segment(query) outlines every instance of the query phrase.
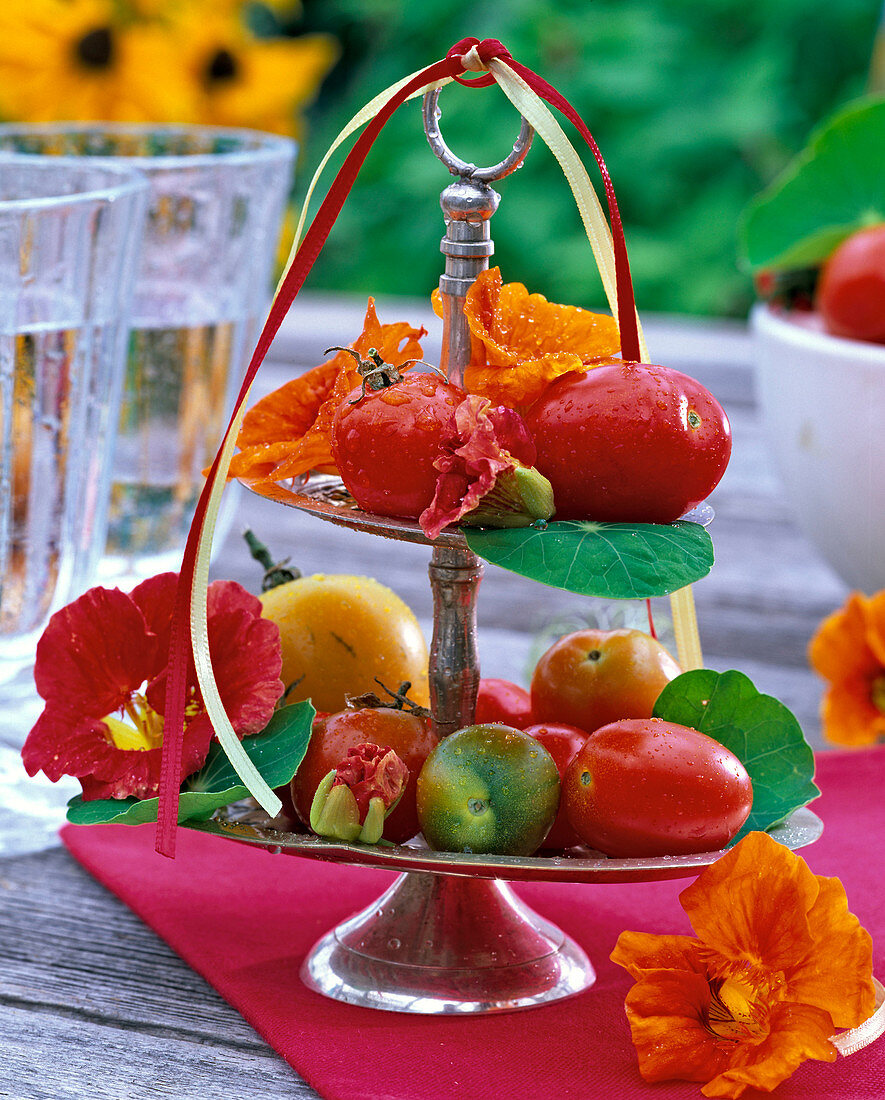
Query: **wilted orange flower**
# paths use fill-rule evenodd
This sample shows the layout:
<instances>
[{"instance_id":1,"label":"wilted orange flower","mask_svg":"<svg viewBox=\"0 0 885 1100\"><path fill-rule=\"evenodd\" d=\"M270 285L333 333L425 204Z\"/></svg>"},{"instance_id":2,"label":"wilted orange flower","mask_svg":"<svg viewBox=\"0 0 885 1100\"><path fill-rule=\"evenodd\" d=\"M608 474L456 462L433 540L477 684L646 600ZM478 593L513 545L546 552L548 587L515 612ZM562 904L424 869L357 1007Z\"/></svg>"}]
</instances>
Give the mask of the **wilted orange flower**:
<instances>
[{"instance_id":1,"label":"wilted orange flower","mask_svg":"<svg viewBox=\"0 0 885 1100\"><path fill-rule=\"evenodd\" d=\"M871 938L848 908L845 893L839 879L814 876L802 859L764 833L753 832L708 869L679 898L698 937L622 932L611 958L637 981L626 997L626 1010L643 1077L650 1082L674 1079L702 1082L704 1096L737 1098L748 1086L770 1092L808 1058L833 1062L838 1054L830 1039L838 1028L855 1028L874 1012Z\"/></svg>"},{"instance_id":2,"label":"wilted orange flower","mask_svg":"<svg viewBox=\"0 0 885 1100\"><path fill-rule=\"evenodd\" d=\"M885 591L869 598L859 593L852 593L843 607L824 620L810 642L809 657L811 665L829 684L821 703L823 734L831 742L854 747L873 744L885 734Z\"/></svg>"},{"instance_id":3,"label":"wilted orange flower","mask_svg":"<svg viewBox=\"0 0 885 1100\"><path fill-rule=\"evenodd\" d=\"M584 371L594 364L617 353L619 349L619 335L616 321L612 317L576 307L551 303L541 294L532 294L520 283L503 284L499 268L493 268L480 274L467 294L464 309L473 338L471 362L465 372L465 387L469 392L488 397L494 405L502 404L523 409L535 400L551 380L570 371Z\"/></svg>"},{"instance_id":4,"label":"wilted orange flower","mask_svg":"<svg viewBox=\"0 0 885 1100\"><path fill-rule=\"evenodd\" d=\"M262 399L246 413L237 441L240 451L232 460L229 476L260 483L270 483L299 476L312 470L335 471L331 450L331 426L336 409L362 381L355 362L347 352L339 351L335 357L287 383ZM378 321L373 298L369 298L363 331L350 346L363 357L374 347L385 362L402 368L410 360L420 360L422 353L420 339L428 334L423 327L415 328L404 322L383 325Z\"/></svg>"}]
</instances>

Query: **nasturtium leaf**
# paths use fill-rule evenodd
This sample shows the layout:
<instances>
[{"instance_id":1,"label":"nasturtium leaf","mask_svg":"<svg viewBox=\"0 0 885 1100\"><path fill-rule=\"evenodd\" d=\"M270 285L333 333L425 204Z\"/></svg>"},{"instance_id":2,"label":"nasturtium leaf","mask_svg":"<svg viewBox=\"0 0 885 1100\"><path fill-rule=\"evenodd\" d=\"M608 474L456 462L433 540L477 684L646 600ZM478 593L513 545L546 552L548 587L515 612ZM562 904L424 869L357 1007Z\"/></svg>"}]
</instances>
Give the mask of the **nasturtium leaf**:
<instances>
[{"instance_id":1,"label":"nasturtium leaf","mask_svg":"<svg viewBox=\"0 0 885 1100\"><path fill-rule=\"evenodd\" d=\"M585 521L558 521L517 529L462 528L469 548L482 559L533 580L579 594L612 599L638 599L666 595L698 580L709 572L713 563L713 544L703 526L692 522L681 520L671 524L628 524Z\"/></svg>"},{"instance_id":2,"label":"nasturtium leaf","mask_svg":"<svg viewBox=\"0 0 885 1100\"><path fill-rule=\"evenodd\" d=\"M885 141L885 98L856 103L840 111L813 135L808 146L746 210L740 232L745 257L752 270L798 268L819 265L851 233L870 224L885 221L885 175L882 152Z\"/></svg>"},{"instance_id":3,"label":"nasturtium leaf","mask_svg":"<svg viewBox=\"0 0 885 1100\"><path fill-rule=\"evenodd\" d=\"M300 702L276 710L267 727L260 734L243 738L242 746L270 787L281 787L291 780L305 755L310 737L315 710L309 702ZM208 819L216 809L248 796L249 792L236 774L219 744L213 742L202 769L185 780L180 793L178 822ZM68 802L67 820L75 824L113 823L135 825L157 820L158 798L139 800L135 798L84 801L79 794Z\"/></svg>"},{"instance_id":4,"label":"nasturtium leaf","mask_svg":"<svg viewBox=\"0 0 885 1100\"><path fill-rule=\"evenodd\" d=\"M786 706L773 697L760 693L745 674L733 670L720 673L712 670L700 669L684 673L673 680L664 688L655 705L654 717L693 728L717 740L742 761L753 783L753 805L748 819L732 843L751 831L764 831L784 820L790 813L819 796L820 792L813 781L815 757L797 721Z\"/></svg>"}]
</instances>

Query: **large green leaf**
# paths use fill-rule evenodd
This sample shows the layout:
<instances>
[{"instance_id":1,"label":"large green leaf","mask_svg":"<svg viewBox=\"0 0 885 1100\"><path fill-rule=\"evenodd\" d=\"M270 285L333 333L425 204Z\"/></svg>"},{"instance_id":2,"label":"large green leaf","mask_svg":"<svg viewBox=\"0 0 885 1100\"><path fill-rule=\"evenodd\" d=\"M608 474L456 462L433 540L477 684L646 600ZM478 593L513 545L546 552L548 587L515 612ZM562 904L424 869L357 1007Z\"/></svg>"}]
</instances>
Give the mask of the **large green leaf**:
<instances>
[{"instance_id":1,"label":"large green leaf","mask_svg":"<svg viewBox=\"0 0 885 1100\"><path fill-rule=\"evenodd\" d=\"M885 98L859 102L841 111L814 134L808 146L774 183L747 208L741 229L744 254L752 270L812 267L823 261L842 240L861 227L885 220L885 172L882 167L885 144Z\"/></svg>"},{"instance_id":2,"label":"large green leaf","mask_svg":"<svg viewBox=\"0 0 885 1100\"><path fill-rule=\"evenodd\" d=\"M717 740L741 760L752 780L754 797L750 815L735 841L750 831L766 830L785 819L791 812L817 798L820 792L813 782L814 768L813 752L792 712L775 698L760 693L746 675L734 670L721 673L704 669L683 673L664 688L654 708L655 717L693 728Z\"/></svg>"},{"instance_id":3,"label":"large green leaf","mask_svg":"<svg viewBox=\"0 0 885 1100\"><path fill-rule=\"evenodd\" d=\"M283 786L291 780L305 755L310 737L315 710L309 702L300 702L277 710L265 730L242 741L243 748L271 788ZM248 796L248 791L236 774L219 744L213 742L202 769L187 779L183 785L179 802L178 822L208 819L216 809ZM108 799L84 801L81 796L76 796L68 802L67 818L71 823L84 825L113 822L120 824L136 825L157 820L158 799Z\"/></svg>"},{"instance_id":4,"label":"large green leaf","mask_svg":"<svg viewBox=\"0 0 885 1100\"><path fill-rule=\"evenodd\" d=\"M515 529L462 529L470 550L485 560L533 580L580 594L603 598L632 599L666 595L698 580L709 572L713 563L712 543L705 529L697 523L681 521L670 524L622 524L585 521L557 521L548 524Z\"/></svg>"}]
</instances>

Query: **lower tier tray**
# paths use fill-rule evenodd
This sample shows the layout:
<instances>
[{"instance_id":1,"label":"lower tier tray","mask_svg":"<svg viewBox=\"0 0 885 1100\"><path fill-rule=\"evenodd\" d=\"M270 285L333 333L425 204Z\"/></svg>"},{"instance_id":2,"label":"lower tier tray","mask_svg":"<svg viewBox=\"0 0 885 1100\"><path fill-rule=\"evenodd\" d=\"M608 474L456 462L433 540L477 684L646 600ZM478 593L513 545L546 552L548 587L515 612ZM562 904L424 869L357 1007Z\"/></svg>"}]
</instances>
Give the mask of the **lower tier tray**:
<instances>
[{"instance_id":1,"label":"lower tier tray","mask_svg":"<svg viewBox=\"0 0 885 1100\"><path fill-rule=\"evenodd\" d=\"M511 888L510 881L593 883L641 882L694 876L724 853L720 852L638 859L613 859L588 850L528 857L483 856L432 851L416 842L398 846L347 844L292 832L259 810L240 804L208 822L190 823L189 828L277 853L402 872L380 898L324 935L302 963L301 978L309 988L330 998L363 1007L429 1015L493 1013L531 1008L589 990L595 980L594 968L582 946L524 903ZM770 832L778 841L793 849L812 843L822 834L821 819L806 807Z\"/></svg>"}]
</instances>

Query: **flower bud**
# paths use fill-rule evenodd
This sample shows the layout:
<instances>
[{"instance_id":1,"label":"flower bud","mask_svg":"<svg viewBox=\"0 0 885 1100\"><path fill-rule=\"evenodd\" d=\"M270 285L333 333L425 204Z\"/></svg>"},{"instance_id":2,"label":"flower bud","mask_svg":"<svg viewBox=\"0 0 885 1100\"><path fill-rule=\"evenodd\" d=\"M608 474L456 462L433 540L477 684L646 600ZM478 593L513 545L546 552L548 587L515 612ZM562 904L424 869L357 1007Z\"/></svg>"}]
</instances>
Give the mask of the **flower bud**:
<instances>
[{"instance_id":1,"label":"flower bud","mask_svg":"<svg viewBox=\"0 0 885 1100\"><path fill-rule=\"evenodd\" d=\"M395 807L403 793L409 776L408 768L391 748L366 743L353 747L338 766L327 774L319 785L311 807L310 826L316 834L350 842L377 843L382 836L384 820Z\"/></svg>"}]
</instances>

